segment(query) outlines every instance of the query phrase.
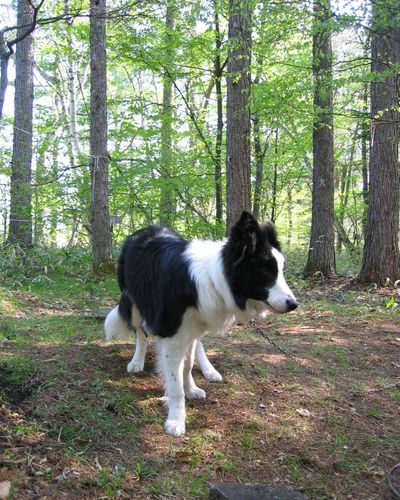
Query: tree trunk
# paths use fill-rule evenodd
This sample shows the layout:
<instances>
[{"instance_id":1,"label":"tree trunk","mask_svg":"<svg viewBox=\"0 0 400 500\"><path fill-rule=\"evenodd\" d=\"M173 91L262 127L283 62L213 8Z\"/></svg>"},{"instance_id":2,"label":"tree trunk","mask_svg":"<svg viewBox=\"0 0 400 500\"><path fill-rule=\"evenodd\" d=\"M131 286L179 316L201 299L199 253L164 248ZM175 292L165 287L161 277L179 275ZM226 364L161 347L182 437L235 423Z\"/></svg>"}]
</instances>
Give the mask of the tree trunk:
<instances>
[{"instance_id":1,"label":"tree trunk","mask_svg":"<svg viewBox=\"0 0 400 500\"><path fill-rule=\"evenodd\" d=\"M10 217L8 241L12 243L18 243L25 247L32 246L32 190L31 186L32 168L32 131L33 97L34 90L33 83L34 43L33 34L31 33L17 44L15 68L16 69L15 84L13 146L10 203ZM33 22L33 9L27 0L18 0L17 24L19 27L17 31L17 38L22 37Z\"/></svg>"},{"instance_id":2,"label":"tree trunk","mask_svg":"<svg viewBox=\"0 0 400 500\"><path fill-rule=\"evenodd\" d=\"M361 127L361 157L362 179L363 179L362 186L363 207L362 220L363 233L365 238L366 225L368 214L368 200L369 182L368 159L368 145L370 137L369 124L369 120L363 119ZM368 109L368 88L367 84L364 84L363 93L363 106L366 114Z\"/></svg>"},{"instance_id":3,"label":"tree trunk","mask_svg":"<svg viewBox=\"0 0 400 500\"><path fill-rule=\"evenodd\" d=\"M91 70L90 107L90 126L91 174L91 228L93 260L93 268L96 273L102 268L111 267L112 259L112 247L108 201L108 168L107 145L107 83L105 31L106 0L91 0L90 9L90 66Z\"/></svg>"},{"instance_id":4,"label":"tree trunk","mask_svg":"<svg viewBox=\"0 0 400 500\"><path fill-rule=\"evenodd\" d=\"M247 0L229 0L229 17L228 38L229 44L227 86L227 209L227 230L229 231L243 210L251 210L251 182L250 145L250 89L251 85L250 72L251 44L251 13Z\"/></svg>"},{"instance_id":5,"label":"tree trunk","mask_svg":"<svg viewBox=\"0 0 400 500\"><path fill-rule=\"evenodd\" d=\"M329 0L314 0L313 68L314 86L314 114L313 137L313 174L311 234L309 252L304 274L309 277L319 271L325 276L331 276L336 274L334 239L334 175L333 152L333 103L332 80L332 56L331 31L329 25L331 14Z\"/></svg>"},{"instance_id":6,"label":"tree trunk","mask_svg":"<svg viewBox=\"0 0 400 500\"><path fill-rule=\"evenodd\" d=\"M253 126L254 148L254 152L256 167L256 171L254 191L253 202L253 214L257 220L260 216L260 207L262 195L263 179L264 175L263 162L264 157L261 146L260 125L260 119L258 111L253 115Z\"/></svg>"},{"instance_id":7,"label":"tree trunk","mask_svg":"<svg viewBox=\"0 0 400 500\"><path fill-rule=\"evenodd\" d=\"M274 167L273 173L272 190L272 195L271 216L271 220L274 224L276 220L277 204L277 191L278 169L278 165L277 161L278 155L278 147L279 133L279 129L275 129L274 154L275 152Z\"/></svg>"},{"instance_id":8,"label":"tree trunk","mask_svg":"<svg viewBox=\"0 0 400 500\"><path fill-rule=\"evenodd\" d=\"M290 249L292 243L293 231L293 204L292 189L293 189L290 183L289 183L287 192L288 212L288 232L287 245Z\"/></svg>"},{"instance_id":9,"label":"tree trunk","mask_svg":"<svg viewBox=\"0 0 400 500\"><path fill-rule=\"evenodd\" d=\"M388 277L393 282L400 278L398 237L399 225L399 198L398 157L399 135L399 76L397 66L400 62L400 42L398 35L400 28L397 0L388 0L384 2L373 2L371 46L371 70L376 77L371 86L371 131L370 176L368 211L362 267L357 280L362 283L384 283Z\"/></svg>"},{"instance_id":10,"label":"tree trunk","mask_svg":"<svg viewBox=\"0 0 400 500\"><path fill-rule=\"evenodd\" d=\"M337 236L336 243L336 249L339 254L342 249L342 242L347 249L349 239L344 228L344 224L346 209L348 203L350 191L352 174L353 174L353 162L357 144L357 140L359 136L359 125L357 124L355 129L353 135L348 164L344 164L341 170L340 187L340 198L338 214L335 218L334 224L336 229ZM346 243L343 239L344 234L346 234ZM339 232L338 227L342 228Z\"/></svg>"},{"instance_id":11,"label":"tree trunk","mask_svg":"<svg viewBox=\"0 0 400 500\"><path fill-rule=\"evenodd\" d=\"M217 127L215 149L215 187L216 209L216 218L217 222L221 222L223 218L223 205L222 182L222 149L223 127L223 113L222 90L222 80L221 48L222 44L219 22L218 9L214 0L215 43L214 73L217 105Z\"/></svg>"},{"instance_id":12,"label":"tree trunk","mask_svg":"<svg viewBox=\"0 0 400 500\"><path fill-rule=\"evenodd\" d=\"M8 70L9 60L11 56L10 52L7 47L5 41L5 36L4 32L0 31L0 123L3 115L3 110L5 99L6 92L8 84Z\"/></svg>"},{"instance_id":13,"label":"tree trunk","mask_svg":"<svg viewBox=\"0 0 400 500\"><path fill-rule=\"evenodd\" d=\"M68 135L69 137L68 141L70 145L73 164L75 164L75 156L81 156L80 146L79 144L77 132L77 120L76 97L76 75L77 71L76 56L75 57L73 42L71 29L73 24L73 18L67 18L66 21L68 28L68 36L67 41L69 49L66 56L67 60L67 68L68 76L67 80L68 98L68 107L69 127ZM70 9L69 0L64 0L64 12L65 16L70 16Z\"/></svg>"},{"instance_id":14,"label":"tree trunk","mask_svg":"<svg viewBox=\"0 0 400 500\"><path fill-rule=\"evenodd\" d=\"M173 84L170 73L173 63L174 52L172 45L172 34L175 29L175 5L174 0L168 0L167 3L165 25L165 37L166 65L169 71L164 73L163 90L163 99L161 125L161 153L160 158L162 178L160 204L160 224L169 226L173 225L176 208L176 199L172 177L172 130L173 110L172 106L173 94Z\"/></svg>"}]
</instances>

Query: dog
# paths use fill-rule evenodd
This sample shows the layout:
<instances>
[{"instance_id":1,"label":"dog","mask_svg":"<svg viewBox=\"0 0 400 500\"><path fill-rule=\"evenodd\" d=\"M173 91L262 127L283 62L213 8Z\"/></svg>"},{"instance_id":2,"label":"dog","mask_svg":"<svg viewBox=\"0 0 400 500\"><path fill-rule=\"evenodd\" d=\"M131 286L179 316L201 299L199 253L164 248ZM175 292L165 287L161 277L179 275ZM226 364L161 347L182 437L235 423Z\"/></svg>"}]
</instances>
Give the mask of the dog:
<instances>
[{"instance_id":1,"label":"dog","mask_svg":"<svg viewBox=\"0 0 400 500\"><path fill-rule=\"evenodd\" d=\"M136 331L137 341L135 354L128 366L128 371L139 371L143 369L144 359L147 344L145 330L149 330L159 338L157 345L158 354L157 365L165 384L168 410L168 416L164 426L166 433L178 437L185 433L185 399L202 399L206 397L206 392L196 385L192 375L192 369L196 350L203 349L199 340L208 332L218 333L224 331L235 319L245 322L258 315L268 311L280 314L295 310L299 304L284 278L284 259L273 223L259 224L250 212L244 211L233 226L227 239L218 241L202 240L187 241L171 229L152 225L139 231L127 238L122 248L118 266L118 279L122 294L119 303L108 315L105 321L105 338L126 337Z\"/></svg>"}]
</instances>

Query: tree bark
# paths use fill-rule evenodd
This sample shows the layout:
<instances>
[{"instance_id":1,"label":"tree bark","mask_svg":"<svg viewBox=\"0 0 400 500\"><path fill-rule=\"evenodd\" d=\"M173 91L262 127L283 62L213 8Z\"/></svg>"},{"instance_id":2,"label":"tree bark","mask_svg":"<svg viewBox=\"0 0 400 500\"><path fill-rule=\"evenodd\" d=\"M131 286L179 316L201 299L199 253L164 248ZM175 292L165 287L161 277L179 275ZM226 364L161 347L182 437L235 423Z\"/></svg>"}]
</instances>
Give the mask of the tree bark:
<instances>
[{"instance_id":1,"label":"tree bark","mask_svg":"<svg viewBox=\"0 0 400 500\"><path fill-rule=\"evenodd\" d=\"M10 217L8 243L16 243L29 248L32 244L32 190L31 186L32 168L32 132L33 98L34 89L33 84L34 44L33 33L24 36L30 29L29 25L33 24L34 10L27 0L18 0L17 24L19 27L17 31L17 38L24 38L17 44L15 68L16 72L15 83L13 147L10 201Z\"/></svg>"},{"instance_id":2,"label":"tree bark","mask_svg":"<svg viewBox=\"0 0 400 500\"><path fill-rule=\"evenodd\" d=\"M221 222L223 218L223 204L222 181L222 149L223 127L223 113L222 90L222 78L221 49L222 43L219 22L218 10L214 0L214 12L215 34L215 47L214 70L215 87L216 91L217 107L217 127L215 149L215 188L216 210L216 218L217 222Z\"/></svg>"},{"instance_id":3,"label":"tree bark","mask_svg":"<svg viewBox=\"0 0 400 500\"><path fill-rule=\"evenodd\" d=\"M348 204L352 179L354 157L356 150L359 133L359 124L357 124L353 133L351 148L348 162L345 162L341 169L340 188L340 197L338 213L335 217L334 223L337 235L336 242L336 249L339 254L342 249L342 242L348 250L350 241L344 229L344 223L346 211L346 208ZM346 235L344 240L342 236ZM337 230L340 226L341 230Z\"/></svg>"},{"instance_id":4,"label":"tree bark","mask_svg":"<svg viewBox=\"0 0 400 500\"><path fill-rule=\"evenodd\" d=\"M394 281L400 278L399 247L398 237L399 225L399 180L398 167L399 127L399 75L397 66L400 62L400 41L398 35L400 28L398 12L398 1L388 0L384 2L373 2L371 45L371 71L376 76L371 85L371 136L369 202L362 267L357 282L383 284L388 279Z\"/></svg>"},{"instance_id":5,"label":"tree bark","mask_svg":"<svg viewBox=\"0 0 400 500\"><path fill-rule=\"evenodd\" d=\"M253 214L257 220L261 215L261 204L263 196L264 170L264 161L269 145L269 134L264 140L264 144L262 144L261 119L259 109L253 109L251 114L252 116L252 127L254 146L254 158L256 167L253 200ZM263 55L259 55L257 59L257 72L253 82L256 87L260 82L261 69L263 65Z\"/></svg>"},{"instance_id":6,"label":"tree bark","mask_svg":"<svg viewBox=\"0 0 400 500\"><path fill-rule=\"evenodd\" d=\"M91 183L91 228L93 260L93 268L96 273L102 268L112 267L112 247L108 199L108 166L107 143L107 79L105 35L106 31L106 0L91 0L90 7L90 67L91 71L90 100L90 119Z\"/></svg>"},{"instance_id":7,"label":"tree bark","mask_svg":"<svg viewBox=\"0 0 400 500\"><path fill-rule=\"evenodd\" d=\"M162 178L160 201L160 224L169 226L173 225L176 208L176 198L172 176L172 115L173 110L172 106L173 96L173 84L170 72L172 68L174 53L172 45L172 34L175 29L175 0L168 0L167 3L165 23L165 47L168 72L165 72L163 82L163 99L161 123L161 153L160 158Z\"/></svg>"},{"instance_id":8,"label":"tree bark","mask_svg":"<svg viewBox=\"0 0 400 500\"><path fill-rule=\"evenodd\" d=\"M257 220L260 215L260 209L262 194L263 183L264 173L264 167L263 163L264 157L261 146L261 138L260 123L260 119L258 111L253 115L253 126L254 148L254 154L256 166L256 170L254 190L253 203L253 214Z\"/></svg>"},{"instance_id":9,"label":"tree bark","mask_svg":"<svg viewBox=\"0 0 400 500\"><path fill-rule=\"evenodd\" d=\"M370 133L368 123L366 119L362 121L361 130L361 158L362 180L362 196L363 202L362 225L364 237L365 238L366 225L368 214L368 202L369 180L368 157L368 146L370 137ZM363 103L366 111L368 108L368 97L367 84L365 84L365 89L363 89Z\"/></svg>"},{"instance_id":10,"label":"tree bark","mask_svg":"<svg viewBox=\"0 0 400 500\"><path fill-rule=\"evenodd\" d=\"M250 70L251 46L251 18L250 7L247 0L229 0L229 16L228 39L229 44L227 86L227 188L227 230L229 231L243 210L251 210L251 174L250 151L250 91L251 87Z\"/></svg>"},{"instance_id":11,"label":"tree bark","mask_svg":"<svg viewBox=\"0 0 400 500\"><path fill-rule=\"evenodd\" d=\"M4 103L5 101L5 97L8 84L8 70L9 60L11 55L6 45L5 40L5 33L0 30L0 121L2 120Z\"/></svg>"},{"instance_id":12,"label":"tree bark","mask_svg":"<svg viewBox=\"0 0 400 500\"><path fill-rule=\"evenodd\" d=\"M319 272L328 277L336 274L334 239L334 175L333 152L333 102L332 79L332 56L331 31L329 24L331 15L330 0L314 0L313 66L314 88L313 158L312 218L310 244L304 275L309 276Z\"/></svg>"}]
</instances>

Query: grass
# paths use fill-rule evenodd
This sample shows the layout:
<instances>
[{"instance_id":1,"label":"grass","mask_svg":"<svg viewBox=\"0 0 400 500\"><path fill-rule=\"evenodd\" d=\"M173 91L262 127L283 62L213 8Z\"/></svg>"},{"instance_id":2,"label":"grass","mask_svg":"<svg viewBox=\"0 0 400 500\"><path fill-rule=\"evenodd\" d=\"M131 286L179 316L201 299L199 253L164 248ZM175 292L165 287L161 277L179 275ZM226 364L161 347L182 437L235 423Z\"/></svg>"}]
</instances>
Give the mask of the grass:
<instances>
[{"instance_id":1,"label":"grass","mask_svg":"<svg viewBox=\"0 0 400 500\"><path fill-rule=\"evenodd\" d=\"M113 276L96 281L79 259L59 255L52 269L45 257L39 267L32 263L30 276L7 281L0 292L0 433L5 438L0 443L0 481L10 478L14 497L26 498L34 494L56 498L207 498L210 482L226 481L286 483L302 491L309 498L384 498L388 493L385 474L400 454L398 411L400 391L396 388L354 396L352 389L372 389L390 384L397 376L400 312L395 308L386 308L388 294L383 290L360 291L345 288L347 281L303 281L295 276L291 280L303 305L295 314L267 318L259 323L271 336L301 363L290 360L247 326L235 326L226 338L207 339L206 345L214 355L210 357L225 378L221 385L204 381L197 370L194 377L208 393L208 400L187 403L188 422L186 435L178 440L165 435L162 427L166 415L161 384L154 374L154 355L151 351L143 374L128 375L125 370L132 353L132 346L121 343L108 344L103 341L102 324L87 311L95 307L112 307L119 293ZM312 367L316 374L309 373L301 364ZM59 272L68 265L68 272Z\"/></svg>"}]
</instances>

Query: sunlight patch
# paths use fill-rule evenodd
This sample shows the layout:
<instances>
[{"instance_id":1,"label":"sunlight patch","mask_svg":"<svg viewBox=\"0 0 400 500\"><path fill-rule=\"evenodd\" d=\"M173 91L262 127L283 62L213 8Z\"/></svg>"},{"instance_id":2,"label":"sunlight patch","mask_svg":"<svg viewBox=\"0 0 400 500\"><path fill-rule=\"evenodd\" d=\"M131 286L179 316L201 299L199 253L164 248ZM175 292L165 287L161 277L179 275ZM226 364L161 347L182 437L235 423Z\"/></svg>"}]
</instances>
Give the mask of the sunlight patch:
<instances>
[{"instance_id":1,"label":"sunlight patch","mask_svg":"<svg viewBox=\"0 0 400 500\"><path fill-rule=\"evenodd\" d=\"M6 290L2 289L0 289L0 312L3 314L10 314L15 313L16 310L15 305L10 294Z\"/></svg>"}]
</instances>

